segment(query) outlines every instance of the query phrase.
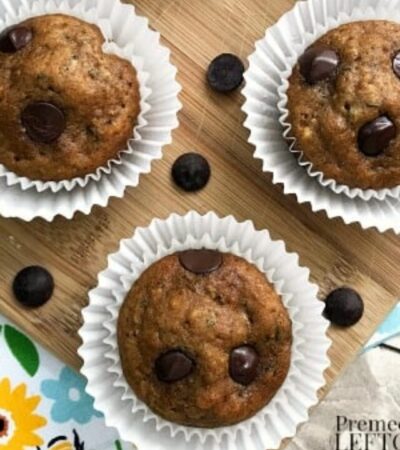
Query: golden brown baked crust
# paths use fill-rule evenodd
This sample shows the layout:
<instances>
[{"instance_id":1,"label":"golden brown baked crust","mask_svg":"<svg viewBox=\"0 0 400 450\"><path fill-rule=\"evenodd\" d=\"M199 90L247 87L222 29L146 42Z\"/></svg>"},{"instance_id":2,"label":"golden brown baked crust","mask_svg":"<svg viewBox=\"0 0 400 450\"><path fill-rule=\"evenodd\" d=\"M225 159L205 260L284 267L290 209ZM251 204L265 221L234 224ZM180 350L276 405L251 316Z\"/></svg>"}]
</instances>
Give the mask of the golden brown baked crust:
<instances>
[{"instance_id":1,"label":"golden brown baked crust","mask_svg":"<svg viewBox=\"0 0 400 450\"><path fill-rule=\"evenodd\" d=\"M393 58L400 49L400 24L383 21L369 21L346 24L329 32L316 42L313 46L324 45L337 51L341 59L336 80L327 80L310 86L303 78L297 63L289 82L288 98L289 120L293 127L293 135L297 140L297 147L313 165L315 169L324 173L326 177L351 187L379 189L400 186L400 80L393 71ZM397 127L397 136L380 156L368 157L358 149L358 131L366 124L383 114L388 115Z\"/></svg>"},{"instance_id":2,"label":"golden brown baked crust","mask_svg":"<svg viewBox=\"0 0 400 450\"><path fill-rule=\"evenodd\" d=\"M176 254L169 256L152 265L137 281L128 295L120 312L118 326L118 340L123 369L126 379L137 395L156 413L168 420L185 425L200 427L216 427L234 424L253 416L270 401L286 378L290 364L292 335L291 322L279 296L258 269L243 259L229 254L224 254L222 267L208 275L196 275L183 269ZM195 360L195 370L186 378L176 383L166 383L159 381L154 370L155 361L160 354L177 347L185 351ZM257 376L247 387L234 382L229 373L229 357L231 350L245 344L251 344L257 351L260 358Z\"/></svg>"},{"instance_id":3,"label":"golden brown baked crust","mask_svg":"<svg viewBox=\"0 0 400 450\"><path fill-rule=\"evenodd\" d=\"M33 30L33 40L24 48L13 54L0 53L0 162L17 174L32 179L57 181L86 175L105 165L126 147L138 117L140 104L139 88L135 70L129 62L114 55L107 55L102 52L104 38L98 27L69 16L61 15L49 15L30 19L22 24ZM45 101L57 105L66 114L66 129L56 142L49 144L37 143L29 138L21 123L21 113L28 104L36 101Z\"/></svg>"}]
</instances>

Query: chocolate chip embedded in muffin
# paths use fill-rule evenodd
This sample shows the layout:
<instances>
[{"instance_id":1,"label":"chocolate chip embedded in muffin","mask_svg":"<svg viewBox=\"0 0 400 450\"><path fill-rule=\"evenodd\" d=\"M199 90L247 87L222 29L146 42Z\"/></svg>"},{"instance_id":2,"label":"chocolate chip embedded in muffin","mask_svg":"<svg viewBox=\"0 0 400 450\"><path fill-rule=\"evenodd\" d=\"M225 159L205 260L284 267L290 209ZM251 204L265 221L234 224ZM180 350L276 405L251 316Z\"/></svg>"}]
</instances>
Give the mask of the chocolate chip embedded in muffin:
<instances>
[{"instance_id":1,"label":"chocolate chip embedded in muffin","mask_svg":"<svg viewBox=\"0 0 400 450\"><path fill-rule=\"evenodd\" d=\"M191 374L194 368L194 361L181 350L171 350L158 357L155 363L155 372L159 380L161 381L170 383L179 381L185 378Z\"/></svg>"},{"instance_id":2,"label":"chocolate chip embedded in muffin","mask_svg":"<svg viewBox=\"0 0 400 450\"><path fill-rule=\"evenodd\" d=\"M33 33L31 28L23 26L15 26L5 29L0 35L0 52L7 53L15 53L20 50L24 48L32 41L33 37Z\"/></svg>"},{"instance_id":3,"label":"chocolate chip embedded in muffin","mask_svg":"<svg viewBox=\"0 0 400 450\"><path fill-rule=\"evenodd\" d=\"M65 130L66 124L65 116L62 110L55 105L47 102L38 102L29 104L22 112L21 121L26 132L32 140L41 143L51 143L59 138Z\"/></svg>"},{"instance_id":4,"label":"chocolate chip embedded in muffin","mask_svg":"<svg viewBox=\"0 0 400 450\"><path fill-rule=\"evenodd\" d=\"M399 53L398 51L393 59L393 70L396 75L396 76L400 78L400 50Z\"/></svg>"},{"instance_id":5,"label":"chocolate chip embedded in muffin","mask_svg":"<svg viewBox=\"0 0 400 450\"><path fill-rule=\"evenodd\" d=\"M314 84L332 78L336 75L340 60L338 53L334 50L328 47L318 46L308 48L299 60L300 71L305 80L310 84Z\"/></svg>"},{"instance_id":6,"label":"chocolate chip embedded in muffin","mask_svg":"<svg viewBox=\"0 0 400 450\"><path fill-rule=\"evenodd\" d=\"M182 266L187 270L196 274L208 274L215 271L219 269L223 262L223 257L221 253L217 251L213 250L203 249L198 250L190 250L179 253L179 261Z\"/></svg>"},{"instance_id":7,"label":"chocolate chip embedded in muffin","mask_svg":"<svg viewBox=\"0 0 400 450\"><path fill-rule=\"evenodd\" d=\"M303 152L305 159L312 163L314 170L322 172L326 179L332 179L351 188L376 189L391 188L400 185L400 59L400 24L384 21L364 21L346 24L330 31L314 43L299 60L289 80L288 99L289 121L292 127L292 135L296 140L296 149Z\"/></svg>"},{"instance_id":8,"label":"chocolate chip embedded in muffin","mask_svg":"<svg viewBox=\"0 0 400 450\"><path fill-rule=\"evenodd\" d=\"M229 369L231 378L238 383L245 385L250 385L255 379L257 375L257 371L259 364L259 357L256 350L252 347L248 345L244 345L233 350L230 355Z\"/></svg>"},{"instance_id":9,"label":"chocolate chip embedded in muffin","mask_svg":"<svg viewBox=\"0 0 400 450\"><path fill-rule=\"evenodd\" d=\"M377 156L385 151L389 147L390 143L396 136L397 132L395 124L386 116L382 116L364 125L359 131L358 138L359 149L367 156Z\"/></svg>"},{"instance_id":10,"label":"chocolate chip embedded in muffin","mask_svg":"<svg viewBox=\"0 0 400 450\"><path fill-rule=\"evenodd\" d=\"M183 252L163 258L147 269L135 283L126 298L120 312L118 322L118 340L122 366L125 377L137 396L157 414L168 420L189 426L204 427L216 427L234 424L253 416L270 401L286 378L290 364L292 336L291 323L287 312L274 288L257 268L243 259L236 256L203 249Z\"/></svg>"},{"instance_id":11,"label":"chocolate chip embedded in muffin","mask_svg":"<svg viewBox=\"0 0 400 450\"><path fill-rule=\"evenodd\" d=\"M57 181L81 177L94 172L100 167L106 166L109 161L118 157L119 152L127 148L127 142L132 136L140 110L140 94L136 71L130 62L115 55L105 54L102 48L105 40L99 28L71 16L61 15L47 15L30 19L10 29L5 30L0 36L0 163L18 175L34 180Z\"/></svg>"}]
</instances>

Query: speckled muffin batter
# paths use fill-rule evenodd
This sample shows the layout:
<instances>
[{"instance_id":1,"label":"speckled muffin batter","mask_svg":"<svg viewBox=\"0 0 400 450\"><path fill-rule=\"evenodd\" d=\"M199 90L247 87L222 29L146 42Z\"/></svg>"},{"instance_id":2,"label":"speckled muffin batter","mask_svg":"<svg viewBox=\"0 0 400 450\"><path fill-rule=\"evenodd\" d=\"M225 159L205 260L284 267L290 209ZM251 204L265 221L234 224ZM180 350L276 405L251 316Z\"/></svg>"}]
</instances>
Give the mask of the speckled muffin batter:
<instances>
[{"instance_id":1,"label":"speckled muffin batter","mask_svg":"<svg viewBox=\"0 0 400 450\"><path fill-rule=\"evenodd\" d=\"M118 339L123 371L128 382L136 394L157 414L170 421L189 426L204 427L218 427L234 424L253 416L270 401L286 378L290 364L292 336L291 321L278 295L262 273L257 268L241 258L212 251L202 250L184 252L166 257L148 268L133 286L120 311L118 326Z\"/></svg>"},{"instance_id":2,"label":"speckled muffin batter","mask_svg":"<svg viewBox=\"0 0 400 450\"><path fill-rule=\"evenodd\" d=\"M329 32L308 49L298 62L289 81L288 100L289 120L293 127L292 135L297 139L297 147L318 171L322 171L326 177L351 187L378 189L395 187L400 184L400 25L385 21L369 21L346 24Z\"/></svg>"},{"instance_id":3,"label":"speckled muffin batter","mask_svg":"<svg viewBox=\"0 0 400 450\"><path fill-rule=\"evenodd\" d=\"M140 96L136 71L129 62L117 56L103 53L102 48L105 39L98 27L69 16L61 15L49 15L33 18L2 32L0 36L0 162L16 174L36 180L66 180L92 173L99 167L104 166L122 150L126 148L139 114Z\"/></svg>"}]
</instances>

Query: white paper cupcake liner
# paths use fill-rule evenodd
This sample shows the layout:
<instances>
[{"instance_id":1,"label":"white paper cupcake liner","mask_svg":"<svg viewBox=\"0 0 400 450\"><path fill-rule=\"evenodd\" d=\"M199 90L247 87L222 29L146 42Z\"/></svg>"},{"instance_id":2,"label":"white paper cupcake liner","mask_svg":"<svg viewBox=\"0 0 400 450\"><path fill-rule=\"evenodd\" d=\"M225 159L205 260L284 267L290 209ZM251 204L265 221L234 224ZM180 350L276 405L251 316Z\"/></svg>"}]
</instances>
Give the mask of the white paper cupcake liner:
<instances>
[{"instance_id":1,"label":"white paper cupcake liner","mask_svg":"<svg viewBox=\"0 0 400 450\"><path fill-rule=\"evenodd\" d=\"M256 148L255 157L263 161L263 170L273 173L273 182L283 184L285 193L295 194L300 203L310 202L314 211L325 210L329 217L341 217L346 223L359 222L363 228L375 227L380 231L392 229L399 233L400 203L400 186L392 189L372 190L353 189L325 178L322 173L314 170L311 163L303 158L301 152L297 151L288 120L287 99L288 80L299 57L307 47L328 31L345 23L362 20L383 20L400 21L399 0L309 0L299 2L272 27L268 29L264 38L257 42L256 50L250 58L249 69L245 75L246 83L243 93L246 99L243 109L247 115L245 125L251 132L249 140ZM290 153L285 137L292 140ZM293 157L293 153L297 153L300 159Z\"/></svg>"},{"instance_id":2,"label":"white paper cupcake liner","mask_svg":"<svg viewBox=\"0 0 400 450\"><path fill-rule=\"evenodd\" d=\"M196 449L219 450L260 450L278 448L283 438L293 436L298 425L308 419L308 409L318 401L317 392L325 383L324 372L329 365L327 354L331 342L325 334L329 324L322 316L324 305L317 298L318 288L309 282L309 270L299 267L297 254L287 254L283 241L272 241L267 231L256 231L252 222L238 223L232 216L220 219L213 212L203 216L193 211L185 216L172 215L165 220L156 219L146 228L138 228L133 237L121 242L119 251L108 258L108 268L99 275L97 287L89 293L90 304L83 312L84 323L79 333L83 342L78 352L83 360L82 372L88 379L87 391L95 398L95 407L104 413L107 424L116 427L122 438L137 445L139 450L191 450ZM124 378L120 362L117 339L117 320L119 309L131 287L145 269L166 255L189 248L210 248L239 255L257 266L274 285L289 312L293 326L293 344L290 370L284 384L269 404L254 417L235 426L212 429L205 429L180 426L167 421L154 414L134 393Z\"/></svg>"},{"instance_id":3,"label":"white paper cupcake liner","mask_svg":"<svg viewBox=\"0 0 400 450\"><path fill-rule=\"evenodd\" d=\"M162 158L162 147L170 143L172 131L178 126L177 114L181 107L178 97L181 87L176 81L176 69L169 63L169 51L160 45L160 35L149 28L147 19L136 15L134 6L123 4L118 0L0 0L0 27L4 28L34 16L57 13L72 15L99 26L107 40L103 47L105 52L114 53L132 62L137 71L141 97L141 112L131 139L115 159L109 161L107 165L84 177L58 182L43 182L20 177L0 165L0 213L7 217L18 217L28 221L38 216L50 221L58 214L70 218L78 211L88 214L94 205L105 206L111 197L122 197L126 187L138 185L140 174L150 173L152 160Z\"/></svg>"}]
</instances>

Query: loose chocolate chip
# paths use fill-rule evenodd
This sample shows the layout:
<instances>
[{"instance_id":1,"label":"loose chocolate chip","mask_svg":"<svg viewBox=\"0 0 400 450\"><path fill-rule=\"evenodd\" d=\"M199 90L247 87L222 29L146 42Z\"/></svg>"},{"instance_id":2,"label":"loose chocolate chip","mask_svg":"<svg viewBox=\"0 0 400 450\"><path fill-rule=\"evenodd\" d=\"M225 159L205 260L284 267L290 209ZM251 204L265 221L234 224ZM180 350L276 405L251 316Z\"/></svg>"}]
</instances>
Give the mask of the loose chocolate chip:
<instances>
[{"instance_id":1,"label":"loose chocolate chip","mask_svg":"<svg viewBox=\"0 0 400 450\"><path fill-rule=\"evenodd\" d=\"M179 260L181 265L187 270L196 274L202 275L211 273L219 269L223 262L223 255L218 251L202 249L203 250L190 250L179 253Z\"/></svg>"},{"instance_id":2,"label":"loose chocolate chip","mask_svg":"<svg viewBox=\"0 0 400 450\"><path fill-rule=\"evenodd\" d=\"M357 323L362 317L364 310L364 304L362 299L357 292L350 288L343 287L335 290L328 295L325 302L324 316L334 324L339 326L348 327Z\"/></svg>"},{"instance_id":3,"label":"loose chocolate chip","mask_svg":"<svg viewBox=\"0 0 400 450\"><path fill-rule=\"evenodd\" d=\"M28 135L33 141L41 143L49 144L57 140L65 130L66 124L66 119L62 110L54 104L46 102L36 102L27 106L22 113L21 118L22 124Z\"/></svg>"},{"instance_id":4,"label":"loose chocolate chip","mask_svg":"<svg viewBox=\"0 0 400 450\"><path fill-rule=\"evenodd\" d=\"M177 186L188 192L194 192L203 189L207 184L211 175L211 170L208 161L202 156L196 153L188 153L179 157L175 162L172 168L172 177Z\"/></svg>"},{"instance_id":5,"label":"loose chocolate chip","mask_svg":"<svg viewBox=\"0 0 400 450\"><path fill-rule=\"evenodd\" d=\"M52 275L44 268L36 266L32 266L24 269L18 273L13 282L13 291L16 298L22 305L29 307L39 307L46 303L52 296L54 289L54 281Z\"/></svg>"},{"instance_id":6,"label":"loose chocolate chip","mask_svg":"<svg viewBox=\"0 0 400 450\"><path fill-rule=\"evenodd\" d=\"M194 368L194 361L181 350L172 350L166 353L165 353L158 358L155 363L155 371L157 376L159 380L164 382L171 383L179 381L185 378L191 374Z\"/></svg>"},{"instance_id":7,"label":"loose chocolate chip","mask_svg":"<svg viewBox=\"0 0 400 450\"><path fill-rule=\"evenodd\" d=\"M22 26L16 26L5 29L0 35L0 52L7 53L14 53L20 50L26 46L32 41L33 35L32 30L26 27Z\"/></svg>"},{"instance_id":8,"label":"loose chocolate chip","mask_svg":"<svg viewBox=\"0 0 400 450\"><path fill-rule=\"evenodd\" d=\"M396 75L400 78L400 52L398 52L395 56L393 60L393 70Z\"/></svg>"},{"instance_id":9,"label":"loose chocolate chip","mask_svg":"<svg viewBox=\"0 0 400 450\"><path fill-rule=\"evenodd\" d=\"M248 385L252 383L257 376L257 372L259 361L259 357L255 349L250 346L246 345L237 348L232 351L230 356L229 365L229 372L232 379L236 382L243 385Z\"/></svg>"},{"instance_id":10,"label":"loose chocolate chip","mask_svg":"<svg viewBox=\"0 0 400 450\"><path fill-rule=\"evenodd\" d=\"M312 85L324 80L334 77L337 73L337 69L340 63L339 55L332 49L325 47L317 47L309 47L299 59L300 72L307 82Z\"/></svg>"},{"instance_id":11,"label":"loose chocolate chip","mask_svg":"<svg viewBox=\"0 0 400 450\"><path fill-rule=\"evenodd\" d=\"M396 136L396 125L386 116L381 116L365 125L359 130L358 139L358 145L361 152L368 156L377 156L382 153L389 145L391 140L393 140Z\"/></svg>"},{"instance_id":12,"label":"loose chocolate chip","mask_svg":"<svg viewBox=\"0 0 400 450\"><path fill-rule=\"evenodd\" d=\"M208 69L207 78L209 85L216 91L224 93L231 92L240 86L243 81L243 76L245 68L241 60L236 56L232 54L221 54L212 61Z\"/></svg>"}]
</instances>

